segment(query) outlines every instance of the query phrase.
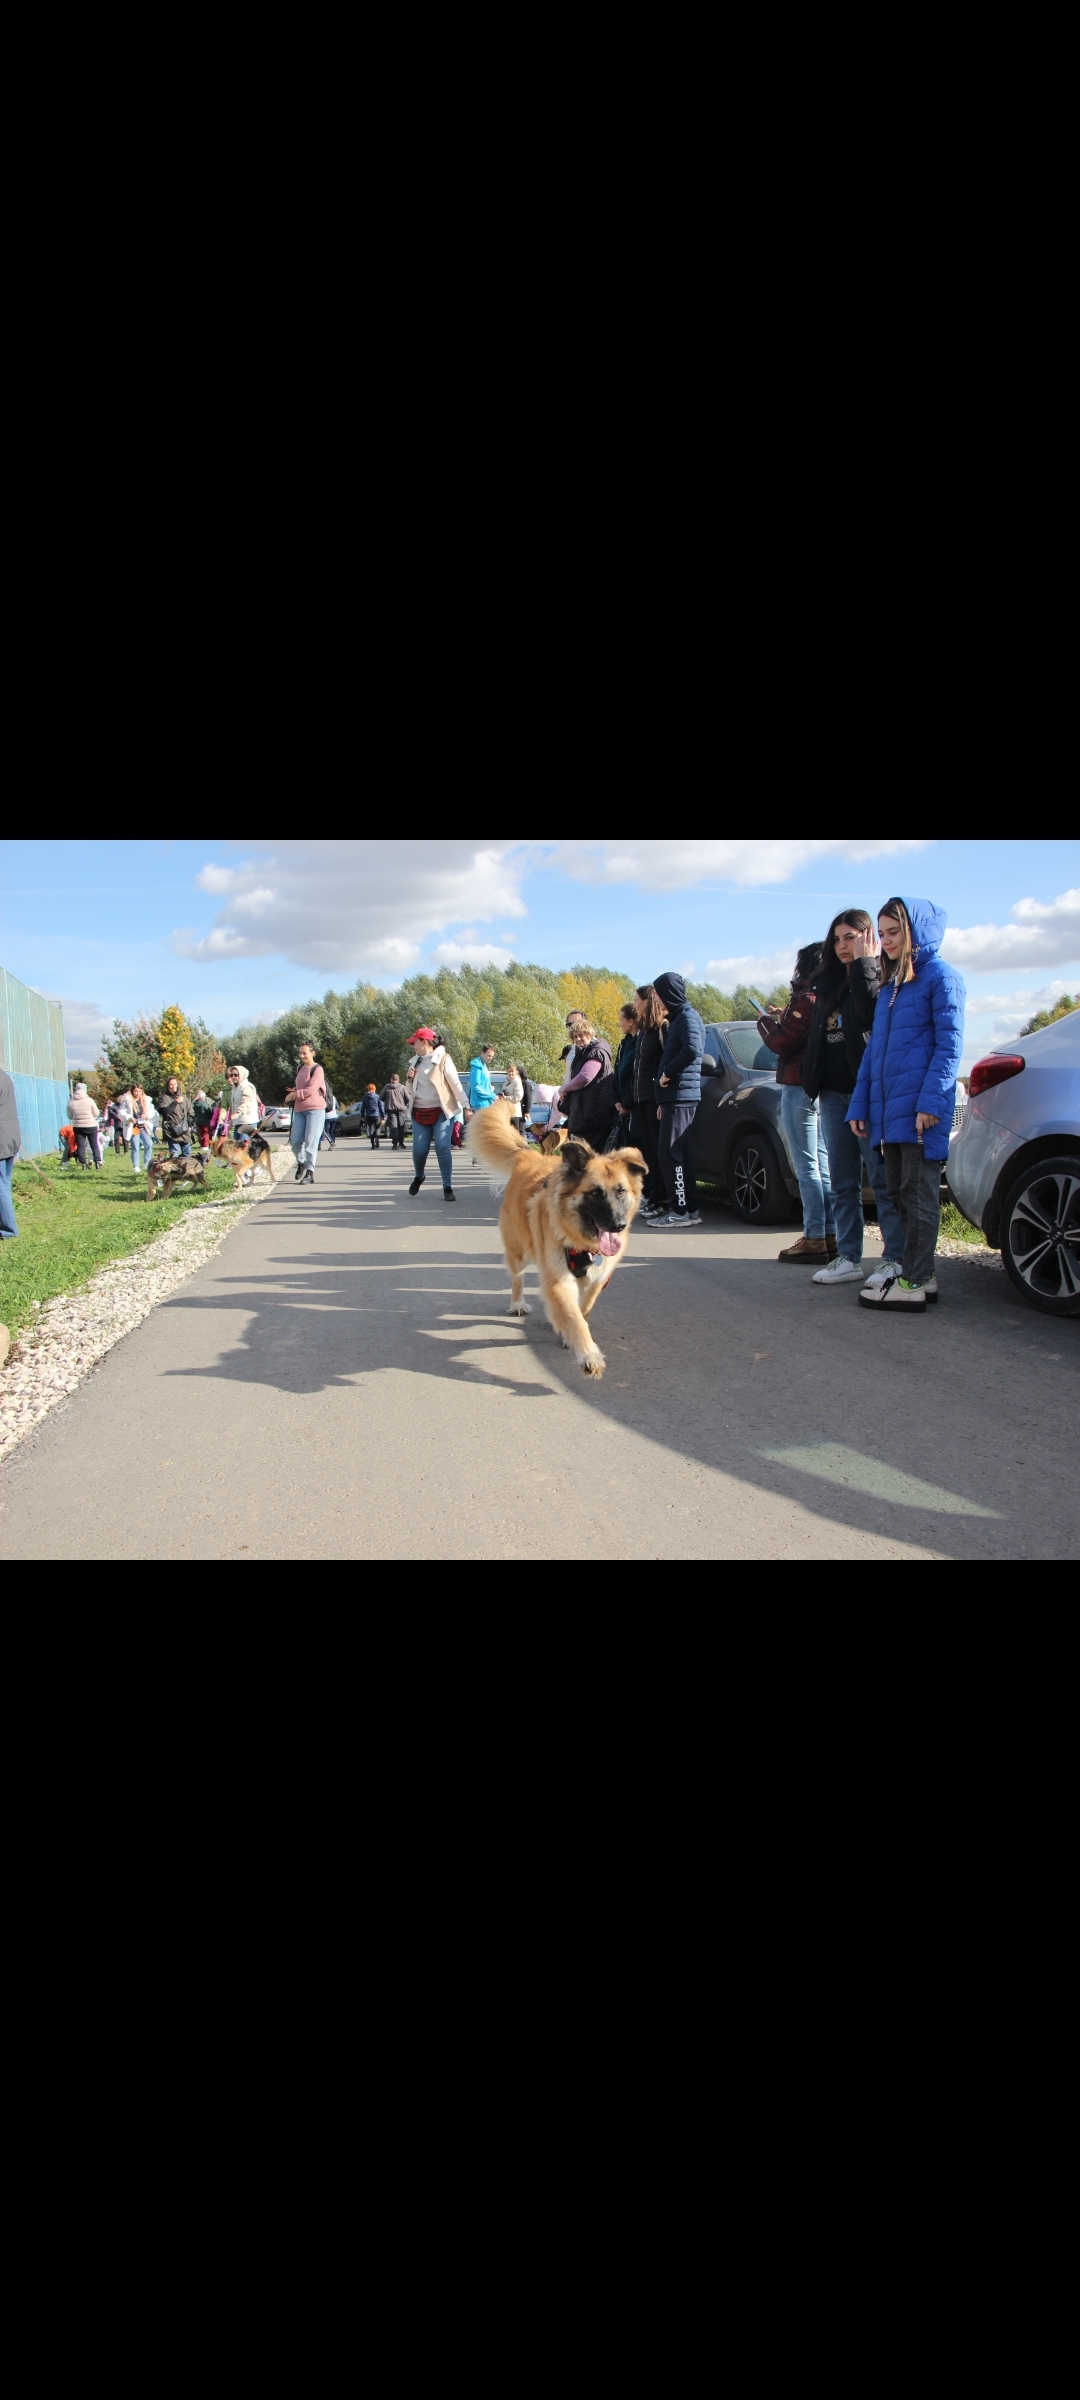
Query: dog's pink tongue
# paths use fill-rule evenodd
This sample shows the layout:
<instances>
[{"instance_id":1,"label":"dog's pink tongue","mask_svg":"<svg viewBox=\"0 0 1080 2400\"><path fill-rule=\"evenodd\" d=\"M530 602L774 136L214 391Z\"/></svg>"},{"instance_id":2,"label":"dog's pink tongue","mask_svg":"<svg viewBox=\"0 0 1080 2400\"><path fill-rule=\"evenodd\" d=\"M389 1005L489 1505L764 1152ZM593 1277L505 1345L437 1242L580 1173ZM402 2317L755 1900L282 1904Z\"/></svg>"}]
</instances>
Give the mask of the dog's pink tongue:
<instances>
[{"instance_id":1,"label":"dog's pink tongue","mask_svg":"<svg viewBox=\"0 0 1080 2400\"><path fill-rule=\"evenodd\" d=\"M610 1231L605 1231L600 1234L598 1245L601 1254L606 1257L617 1256L621 1246L619 1237Z\"/></svg>"}]
</instances>

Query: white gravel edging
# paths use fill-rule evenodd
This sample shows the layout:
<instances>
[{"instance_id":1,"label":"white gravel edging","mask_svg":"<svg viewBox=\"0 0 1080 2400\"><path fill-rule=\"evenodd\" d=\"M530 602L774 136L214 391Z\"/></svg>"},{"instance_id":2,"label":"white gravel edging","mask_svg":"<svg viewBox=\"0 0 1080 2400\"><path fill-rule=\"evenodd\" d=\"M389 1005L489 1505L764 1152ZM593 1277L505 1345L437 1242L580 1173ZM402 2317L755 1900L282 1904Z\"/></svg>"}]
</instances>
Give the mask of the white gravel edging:
<instances>
[{"instance_id":1,"label":"white gravel edging","mask_svg":"<svg viewBox=\"0 0 1080 2400\"><path fill-rule=\"evenodd\" d=\"M0 1374L0 1461L60 1401L72 1393L102 1357L185 1279L217 1251L251 1204L269 1196L273 1185L257 1181L250 1195L202 1204L141 1249L101 1267L84 1287L46 1302L33 1324L15 1338L11 1360ZM293 1164L290 1150L281 1165Z\"/></svg>"},{"instance_id":2,"label":"white gravel edging","mask_svg":"<svg viewBox=\"0 0 1080 2400\"><path fill-rule=\"evenodd\" d=\"M937 1245L937 1255L953 1259L960 1259L1003 1270L1003 1262L1000 1252L979 1244L971 1244L948 1238L940 1238Z\"/></svg>"}]
</instances>

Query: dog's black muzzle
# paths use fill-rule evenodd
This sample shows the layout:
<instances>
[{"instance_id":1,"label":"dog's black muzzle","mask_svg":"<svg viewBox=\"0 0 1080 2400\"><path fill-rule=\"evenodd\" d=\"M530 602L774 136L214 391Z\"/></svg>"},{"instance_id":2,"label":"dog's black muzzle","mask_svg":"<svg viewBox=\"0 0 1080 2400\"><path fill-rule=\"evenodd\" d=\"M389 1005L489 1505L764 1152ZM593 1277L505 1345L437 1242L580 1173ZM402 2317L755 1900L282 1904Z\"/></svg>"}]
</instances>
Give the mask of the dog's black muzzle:
<instances>
[{"instance_id":1,"label":"dog's black muzzle","mask_svg":"<svg viewBox=\"0 0 1080 2400\"><path fill-rule=\"evenodd\" d=\"M624 1233L630 1220L628 1212L615 1208L605 1195L590 1196L588 1206L584 1202L580 1205L579 1213L584 1223L595 1238L604 1231L619 1235Z\"/></svg>"}]
</instances>

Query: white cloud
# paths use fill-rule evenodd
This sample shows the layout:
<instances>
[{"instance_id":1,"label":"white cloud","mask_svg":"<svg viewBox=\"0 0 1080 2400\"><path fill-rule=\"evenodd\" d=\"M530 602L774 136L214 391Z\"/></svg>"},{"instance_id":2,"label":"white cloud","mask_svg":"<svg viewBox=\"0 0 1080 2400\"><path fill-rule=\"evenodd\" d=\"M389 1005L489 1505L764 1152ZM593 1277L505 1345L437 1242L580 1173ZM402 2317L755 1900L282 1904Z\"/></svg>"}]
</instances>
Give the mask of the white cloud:
<instances>
[{"instance_id":1,"label":"white cloud","mask_svg":"<svg viewBox=\"0 0 1080 2400\"><path fill-rule=\"evenodd\" d=\"M1074 888L1046 905L1029 898L1018 901L1009 913L1017 922L1001 927L992 924L946 930L941 955L967 973L992 972L1000 968L1018 971L1080 963L1080 888Z\"/></svg>"},{"instance_id":2,"label":"white cloud","mask_svg":"<svg viewBox=\"0 0 1080 2400\"><path fill-rule=\"evenodd\" d=\"M203 963L281 953L300 966L329 974L351 971L392 977L403 975L418 963L427 937L456 925L523 917L527 912L519 890L526 854L506 841L281 841L232 868L208 861L196 879L200 888L221 898L223 905L210 933L201 938L188 929L175 932L171 941L177 953ZM470 933L460 937L458 952L475 943L488 959L502 960L504 953Z\"/></svg>"},{"instance_id":3,"label":"white cloud","mask_svg":"<svg viewBox=\"0 0 1080 2400\"><path fill-rule=\"evenodd\" d=\"M576 880L610 884L637 882L650 891L670 891L703 882L722 881L746 886L785 883L805 867L826 856L860 865L878 857L897 856L930 847L929 840L884 841L710 841L682 843L669 841L575 842L558 845L547 862Z\"/></svg>"},{"instance_id":4,"label":"white cloud","mask_svg":"<svg viewBox=\"0 0 1080 2400\"><path fill-rule=\"evenodd\" d=\"M465 963L478 968L491 964L504 969L510 964L515 954L512 948L478 939L474 933L467 931L458 939L447 940L435 946L432 955L437 964L455 968Z\"/></svg>"},{"instance_id":5,"label":"white cloud","mask_svg":"<svg viewBox=\"0 0 1080 2400\"><path fill-rule=\"evenodd\" d=\"M793 970L796 944L767 955L747 955L709 961L706 969L705 980L728 994L733 993L739 984L748 984L767 991L779 982L789 982Z\"/></svg>"},{"instance_id":6,"label":"white cloud","mask_svg":"<svg viewBox=\"0 0 1080 2400\"><path fill-rule=\"evenodd\" d=\"M197 887L211 894L220 894L233 890L238 872L243 871L208 863L200 872L196 878Z\"/></svg>"},{"instance_id":7,"label":"white cloud","mask_svg":"<svg viewBox=\"0 0 1080 2400\"><path fill-rule=\"evenodd\" d=\"M978 1015L1003 1015L1021 1021L1044 1008L1053 1007L1070 987L1059 979L1040 987L1011 993L968 996L966 1013L968 1017Z\"/></svg>"},{"instance_id":8,"label":"white cloud","mask_svg":"<svg viewBox=\"0 0 1080 2400\"><path fill-rule=\"evenodd\" d=\"M77 1066L88 1067L95 1061L104 1038L112 1031L114 1016L103 1013L99 1004L70 999L54 993L42 993L44 997L59 1004L63 1012L67 1063L69 1068Z\"/></svg>"}]
</instances>

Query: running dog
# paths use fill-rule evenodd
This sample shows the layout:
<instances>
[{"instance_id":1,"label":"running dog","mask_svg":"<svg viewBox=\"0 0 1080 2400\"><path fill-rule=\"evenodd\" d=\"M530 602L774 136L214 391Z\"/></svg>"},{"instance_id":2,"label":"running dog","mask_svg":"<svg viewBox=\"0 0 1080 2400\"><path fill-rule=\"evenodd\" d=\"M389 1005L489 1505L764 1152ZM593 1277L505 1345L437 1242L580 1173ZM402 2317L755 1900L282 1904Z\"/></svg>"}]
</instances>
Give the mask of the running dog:
<instances>
[{"instance_id":1,"label":"running dog","mask_svg":"<svg viewBox=\"0 0 1080 2400\"><path fill-rule=\"evenodd\" d=\"M253 1182L255 1173L261 1168L272 1182L273 1178L270 1165L271 1147L264 1137L255 1132L247 1146L231 1141L227 1135L218 1136L211 1144L211 1152L234 1171L235 1188L238 1193L242 1190L245 1176L250 1172Z\"/></svg>"},{"instance_id":2,"label":"running dog","mask_svg":"<svg viewBox=\"0 0 1080 2400\"><path fill-rule=\"evenodd\" d=\"M146 1196L148 1200L172 1196L176 1187L185 1183L191 1186L205 1187L205 1163L202 1157L172 1158L166 1155L153 1160L148 1168Z\"/></svg>"},{"instance_id":3,"label":"running dog","mask_svg":"<svg viewBox=\"0 0 1080 2400\"><path fill-rule=\"evenodd\" d=\"M588 1318L625 1248L626 1236L638 1208L648 1165L640 1152L630 1147L602 1156L581 1139L566 1138L556 1158L542 1156L512 1128L509 1104L501 1100L473 1115L467 1139L504 1192L499 1228L512 1281L510 1316L530 1313L522 1295L525 1265L532 1262L539 1270L543 1304L548 1320L588 1376L602 1377L606 1362L591 1334Z\"/></svg>"}]
</instances>

